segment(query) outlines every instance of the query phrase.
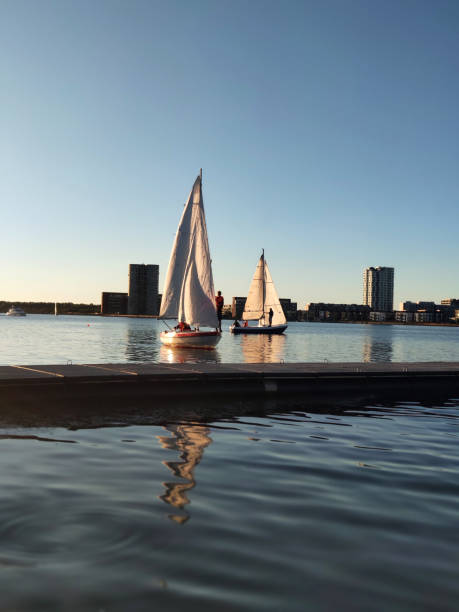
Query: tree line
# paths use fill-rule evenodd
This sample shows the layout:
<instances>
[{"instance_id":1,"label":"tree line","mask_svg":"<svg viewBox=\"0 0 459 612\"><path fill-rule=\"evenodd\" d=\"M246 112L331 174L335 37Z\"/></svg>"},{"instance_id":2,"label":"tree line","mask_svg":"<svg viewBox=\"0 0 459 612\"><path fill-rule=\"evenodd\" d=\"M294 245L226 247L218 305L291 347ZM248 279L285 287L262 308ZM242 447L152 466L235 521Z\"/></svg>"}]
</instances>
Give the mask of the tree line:
<instances>
[{"instance_id":1,"label":"tree line","mask_svg":"<svg viewBox=\"0 0 459 612\"><path fill-rule=\"evenodd\" d=\"M6 313L10 308L13 305L20 307L28 314L55 314L55 302L23 302L17 301L13 302L7 301L0 301L0 313ZM58 302L58 314L82 314L80 315L96 314L100 314L100 305L94 304L89 304L66 302Z\"/></svg>"}]
</instances>

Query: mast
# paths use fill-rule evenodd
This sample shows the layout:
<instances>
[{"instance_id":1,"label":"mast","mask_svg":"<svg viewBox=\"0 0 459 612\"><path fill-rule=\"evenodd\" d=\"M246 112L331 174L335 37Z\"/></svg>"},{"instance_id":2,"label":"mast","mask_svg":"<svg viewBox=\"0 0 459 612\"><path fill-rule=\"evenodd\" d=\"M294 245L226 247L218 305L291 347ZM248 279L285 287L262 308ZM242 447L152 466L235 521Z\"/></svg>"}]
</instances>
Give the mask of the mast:
<instances>
[{"instance_id":1,"label":"mast","mask_svg":"<svg viewBox=\"0 0 459 612\"><path fill-rule=\"evenodd\" d=\"M262 257L261 255L262 263L262 303L263 313L262 317L264 322L265 322L265 305L266 295L265 274L265 266L264 253L264 249L262 249Z\"/></svg>"}]
</instances>

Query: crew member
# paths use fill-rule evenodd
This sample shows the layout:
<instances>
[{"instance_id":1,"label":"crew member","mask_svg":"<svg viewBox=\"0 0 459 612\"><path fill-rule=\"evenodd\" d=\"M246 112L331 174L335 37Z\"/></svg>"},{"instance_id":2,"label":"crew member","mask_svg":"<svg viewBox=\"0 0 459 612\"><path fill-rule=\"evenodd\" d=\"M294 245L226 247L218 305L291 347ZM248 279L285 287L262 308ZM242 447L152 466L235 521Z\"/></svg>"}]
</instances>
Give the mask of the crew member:
<instances>
[{"instance_id":1,"label":"crew member","mask_svg":"<svg viewBox=\"0 0 459 612\"><path fill-rule=\"evenodd\" d=\"M269 320L269 325L271 328L272 324L273 314L274 314L272 309L271 307L268 314Z\"/></svg>"},{"instance_id":2,"label":"crew member","mask_svg":"<svg viewBox=\"0 0 459 612\"><path fill-rule=\"evenodd\" d=\"M224 303L224 298L221 294L221 291L218 291L216 298L215 296L217 314L218 322L218 328L221 333L222 330L221 324L222 316L222 311Z\"/></svg>"}]
</instances>

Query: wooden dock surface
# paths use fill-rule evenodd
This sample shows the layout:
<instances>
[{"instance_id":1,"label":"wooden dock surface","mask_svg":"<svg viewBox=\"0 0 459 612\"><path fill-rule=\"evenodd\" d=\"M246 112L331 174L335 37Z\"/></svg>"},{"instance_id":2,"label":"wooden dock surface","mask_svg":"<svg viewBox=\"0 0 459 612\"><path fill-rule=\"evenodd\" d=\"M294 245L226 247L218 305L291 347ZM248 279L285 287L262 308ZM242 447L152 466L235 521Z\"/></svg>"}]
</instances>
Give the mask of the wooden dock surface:
<instances>
[{"instance_id":1,"label":"wooden dock surface","mask_svg":"<svg viewBox=\"0 0 459 612\"><path fill-rule=\"evenodd\" d=\"M459 362L353 363L319 363L152 363L33 365L0 366L0 407L19 403L32 406L38 403L88 403L145 400L151 402L156 399L190 397L194 399L222 396L226 397L283 396L294 394L307 398L331 396L344 397L352 395L361 397L390 392L398 393L431 392L449 393L451 397L459 397Z\"/></svg>"}]
</instances>

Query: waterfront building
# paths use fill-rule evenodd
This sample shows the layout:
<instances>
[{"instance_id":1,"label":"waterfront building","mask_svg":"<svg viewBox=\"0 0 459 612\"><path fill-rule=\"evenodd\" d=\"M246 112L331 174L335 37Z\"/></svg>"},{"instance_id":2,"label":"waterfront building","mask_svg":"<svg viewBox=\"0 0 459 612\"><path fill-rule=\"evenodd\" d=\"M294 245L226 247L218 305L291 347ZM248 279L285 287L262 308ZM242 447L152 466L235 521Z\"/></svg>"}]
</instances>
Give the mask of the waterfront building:
<instances>
[{"instance_id":1,"label":"waterfront building","mask_svg":"<svg viewBox=\"0 0 459 612\"><path fill-rule=\"evenodd\" d=\"M412 322L421 323L447 323L454 320L455 312L454 308L446 304L436 305L434 302L420 301L416 303L408 302L407 304L414 306L414 309L410 306L409 311L406 307L395 312L395 320L399 322L408 323ZM405 306L407 302L400 303L400 307Z\"/></svg>"},{"instance_id":2,"label":"waterfront building","mask_svg":"<svg viewBox=\"0 0 459 612\"><path fill-rule=\"evenodd\" d=\"M127 314L128 300L128 294L120 292L102 292L101 297L101 314L121 314L119 315Z\"/></svg>"},{"instance_id":3,"label":"waterfront building","mask_svg":"<svg viewBox=\"0 0 459 612\"><path fill-rule=\"evenodd\" d=\"M404 301L406 302L401 302L399 305L399 311L409 312L410 313L414 313L417 309L417 305L415 302L409 301Z\"/></svg>"},{"instance_id":4,"label":"waterfront building","mask_svg":"<svg viewBox=\"0 0 459 612\"><path fill-rule=\"evenodd\" d=\"M417 304L417 310L423 310L431 312L434 311L436 307L435 302L431 301L418 301Z\"/></svg>"},{"instance_id":5,"label":"waterfront building","mask_svg":"<svg viewBox=\"0 0 459 612\"><path fill-rule=\"evenodd\" d=\"M412 323L415 317L415 313L416 312L403 309L400 310L395 312L395 320L399 322L406 323Z\"/></svg>"},{"instance_id":6,"label":"waterfront building","mask_svg":"<svg viewBox=\"0 0 459 612\"><path fill-rule=\"evenodd\" d=\"M369 320L372 321L378 322L382 322L386 321L390 319L391 313L384 311L371 311L369 314Z\"/></svg>"},{"instance_id":7,"label":"waterfront building","mask_svg":"<svg viewBox=\"0 0 459 612\"><path fill-rule=\"evenodd\" d=\"M285 316L288 321L293 321L297 320L297 303L285 298L280 298L279 301L282 307Z\"/></svg>"},{"instance_id":8,"label":"waterfront building","mask_svg":"<svg viewBox=\"0 0 459 612\"><path fill-rule=\"evenodd\" d=\"M128 308L128 314L135 315L158 315L158 294L159 266L152 264L147 265L143 264L129 264L129 285Z\"/></svg>"},{"instance_id":9,"label":"waterfront building","mask_svg":"<svg viewBox=\"0 0 459 612\"><path fill-rule=\"evenodd\" d=\"M248 297L233 297L232 300L232 304L231 315L233 319L241 319L247 298Z\"/></svg>"},{"instance_id":10,"label":"waterfront building","mask_svg":"<svg viewBox=\"0 0 459 612\"><path fill-rule=\"evenodd\" d=\"M446 298L441 300L441 305L449 306L455 308L459 308L459 298Z\"/></svg>"},{"instance_id":11,"label":"waterfront building","mask_svg":"<svg viewBox=\"0 0 459 612\"><path fill-rule=\"evenodd\" d=\"M383 312L393 312L394 274L394 267L378 267L369 267L364 270L363 293L363 298L364 304L370 307L372 311Z\"/></svg>"},{"instance_id":12,"label":"waterfront building","mask_svg":"<svg viewBox=\"0 0 459 612\"><path fill-rule=\"evenodd\" d=\"M430 323L435 321L435 313L431 311L421 310L420 310L415 313L415 322L420 323Z\"/></svg>"},{"instance_id":13,"label":"waterfront building","mask_svg":"<svg viewBox=\"0 0 459 612\"><path fill-rule=\"evenodd\" d=\"M305 313L299 316L304 320L313 321L360 321L369 319L370 307L365 305L349 304L317 303L310 303L306 305L305 310L300 312Z\"/></svg>"}]
</instances>

